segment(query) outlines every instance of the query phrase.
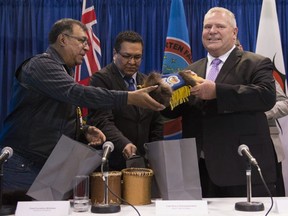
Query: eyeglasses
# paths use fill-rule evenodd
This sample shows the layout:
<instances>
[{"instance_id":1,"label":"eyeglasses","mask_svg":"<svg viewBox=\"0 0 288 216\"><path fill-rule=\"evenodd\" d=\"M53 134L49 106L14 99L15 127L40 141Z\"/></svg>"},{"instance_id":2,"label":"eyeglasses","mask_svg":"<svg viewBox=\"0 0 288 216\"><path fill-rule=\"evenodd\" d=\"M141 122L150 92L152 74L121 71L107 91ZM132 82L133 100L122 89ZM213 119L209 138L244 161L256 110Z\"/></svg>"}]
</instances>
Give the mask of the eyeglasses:
<instances>
[{"instance_id":1,"label":"eyeglasses","mask_svg":"<svg viewBox=\"0 0 288 216\"><path fill-rule=\"evenodd\" d=\"M142 60L142 55L137 55L123 54L119 52L118 52L126 61L127 59L127 62L132 60L133 58L135 62L138 63Z\"/></svg>"},{"instance_id":2,"label":"eyeglasses","mask_svg":"<svg viewBox=\"0 0 288 216\"><path fill-rule=\"evenodd\" d=\"M64 33L64 35L72 38L75 39L85 46L90 46L90 44L87 38L85 37L78 37Z\"/></svg>"}]
</instances>

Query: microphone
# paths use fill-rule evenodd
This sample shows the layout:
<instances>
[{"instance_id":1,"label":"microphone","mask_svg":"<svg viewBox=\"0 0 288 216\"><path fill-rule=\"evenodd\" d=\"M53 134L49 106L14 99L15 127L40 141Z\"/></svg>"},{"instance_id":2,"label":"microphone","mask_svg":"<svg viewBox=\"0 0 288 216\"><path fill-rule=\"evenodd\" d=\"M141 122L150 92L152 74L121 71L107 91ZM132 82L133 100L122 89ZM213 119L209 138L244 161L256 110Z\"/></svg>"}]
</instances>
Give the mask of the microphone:
<instances>
[{"instance_id":1,"label":"microphone","mask_svg":"<svg viewBox=\"0 0 288 216\"><path fill-rule=\"evenodd\" d=\"M102 147L104 151L103 152L101 168L101 172L103 176L104 186L104 204L100 203L96 203L91 206L91 212L100 214L101 213L114 213L119 212L121 208L119 204L115 203L109 203L109 197L110 192L117 197L117 195L113 193L114 192L110 190L108 186L108 182L110 182L108 179L109 173L108 164L107 162L111 152L114 150L114 146L112 142L108 141L106 141L103 145ZM105 170L104 172L104 167L106 164Z\"/></svg>"},{"instance_id":2,"label":"microphone","mask_svg":"<svg viewBox=\"0 0 288 216\"><path fill-rule=\"evenodd\" d=\"M241 144L238 148L238 154L241 156L243 156L243 154L248 158L250 163L247 166L246 172L247 190L247 201L245 202L237 202L235 205L235 210L242 211L249 211L253 212L258 211L263 211L264 209L264 204L260 202L252 202L251 200L252 192L251 173L251 164L257 167L259 173L262 179L263 181L263 179L260 168L255 158L254 158L249 150L248 146L244 144ZM264 182L266 189L267 187L265 181Z\"/></svg>"},{"instance_id":3,"label":"microphone","mask_svg":"<svg viewBox=\"0 0 288 216\"><path fill-rule=\"evenodd\" d=\"M258 163L255 158L254 158L249 150L248 146L244 144L243 144L239 146L238 149L238 154L241 156L243 156L244 153L245 155L249 160L251 164L257 167L258 167Z\"/></svg>"},{"instance_id":4,"label":"microphone","mask_svg":"<svg viewBox=\"0 0 288 216\"><path fill-rule=\"evenodd\" d=\"M108 141L104 143L102 149L103 147L104 153L103 151L102 162L103 164L106 163L109 157L111 152L114 150L114 146L112 142Z\"/></svg>"},{"instance_id":5,"label":"microphone","mask_svg":"<svg viewBox=\"0 0 288 216\"><path fill-rule=\"evenodd\" d=\"M4 147L1 152L0 159L0 164L1 164L7 160L8 158L12 157L13 153L13 149L10 147Z\"/></svg>"}]
</instances>

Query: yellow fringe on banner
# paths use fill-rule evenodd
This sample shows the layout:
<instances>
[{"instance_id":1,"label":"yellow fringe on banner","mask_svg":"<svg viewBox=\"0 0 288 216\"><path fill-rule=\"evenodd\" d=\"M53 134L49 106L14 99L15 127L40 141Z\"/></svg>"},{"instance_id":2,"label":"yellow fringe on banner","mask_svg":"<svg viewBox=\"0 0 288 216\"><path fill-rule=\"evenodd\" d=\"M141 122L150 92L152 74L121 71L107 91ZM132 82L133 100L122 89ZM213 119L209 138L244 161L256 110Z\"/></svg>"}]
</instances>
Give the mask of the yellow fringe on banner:
<instances>
[{"instance_id":1,"label":"yellow fringe on banner","mask_svg":"<svg viewBox=\"0 0 288 216\"><path fill-rule=\"evenodd\" d=\"M190 96L190 86L184 86L178 89L173 91L172 96L170 100L170 102L171 110L172 110L177 106L183 103L188 101L188 97Z\"/></svg>"}]
</instances>

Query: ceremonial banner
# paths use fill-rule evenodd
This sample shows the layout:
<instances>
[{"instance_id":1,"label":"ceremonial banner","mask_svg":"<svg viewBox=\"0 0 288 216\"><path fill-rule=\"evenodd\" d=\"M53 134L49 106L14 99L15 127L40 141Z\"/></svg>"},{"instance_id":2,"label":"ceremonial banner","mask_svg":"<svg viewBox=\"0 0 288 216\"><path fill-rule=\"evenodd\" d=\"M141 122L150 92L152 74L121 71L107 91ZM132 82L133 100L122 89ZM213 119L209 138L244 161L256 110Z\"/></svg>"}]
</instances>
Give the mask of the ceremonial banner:
<instances>
[{"instance_id":1,"label":"ceremonial banner","mask_svg":"<svg viewBox=\"0 0 288 216\"><path fill-rule=\"evenodd\" d=\"M172 0L170 11L169 23L164 54L163 64L162 69L162 73L165 74L177 73L179 71L185 68L192 63L192 55L189 43L189 39L187 26L185 13L182 0ZM182 137L182 133L181 118L175 119L170 119L165 122L164 127L164 138L167 140L175 139L179 139Z\"/></svg>"}]
</instances>

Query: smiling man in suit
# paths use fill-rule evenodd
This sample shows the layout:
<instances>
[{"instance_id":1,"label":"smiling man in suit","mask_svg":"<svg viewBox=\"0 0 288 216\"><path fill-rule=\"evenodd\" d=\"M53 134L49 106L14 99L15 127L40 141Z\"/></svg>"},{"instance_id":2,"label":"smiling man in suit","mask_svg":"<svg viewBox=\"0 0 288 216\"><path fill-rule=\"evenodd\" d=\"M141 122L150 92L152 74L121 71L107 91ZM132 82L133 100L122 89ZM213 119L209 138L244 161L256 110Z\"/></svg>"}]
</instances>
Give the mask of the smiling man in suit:
<instances>
[{"instance_id":1,"label":"smiling man in suit","mask_svg":"<svg viewBox=\"0 0 288 216\"><path fill-rule=\"evenodd\" d=\"M273 66L270 59L253 53L239 50L235 45L238 30L234 13L224 8L216 7L209 10L204 17L202 36L202 42L208 53L206 57L190 65L187 69L193 71L206 80L191 89L190 101L177 107L172 111L167 109L162 113L173 118L182 114L183 138L196 137L199 160L200 175L203 197L225 197L246 196L246 173L247 161L238 154L238 147L242 144L247 145L258 162L267 183L273 195L276 195L276 161L274 147L270 138L268 125L265 112L272 108L275 103L275 85L272 73ZM268 196L256 169L252 167L252 190L253 196Z\"/></svg>"}]
</instances>

